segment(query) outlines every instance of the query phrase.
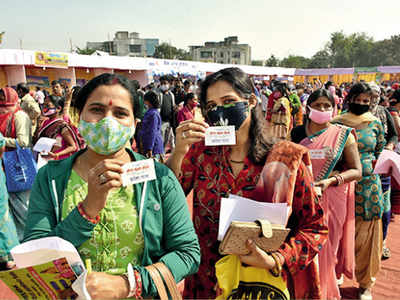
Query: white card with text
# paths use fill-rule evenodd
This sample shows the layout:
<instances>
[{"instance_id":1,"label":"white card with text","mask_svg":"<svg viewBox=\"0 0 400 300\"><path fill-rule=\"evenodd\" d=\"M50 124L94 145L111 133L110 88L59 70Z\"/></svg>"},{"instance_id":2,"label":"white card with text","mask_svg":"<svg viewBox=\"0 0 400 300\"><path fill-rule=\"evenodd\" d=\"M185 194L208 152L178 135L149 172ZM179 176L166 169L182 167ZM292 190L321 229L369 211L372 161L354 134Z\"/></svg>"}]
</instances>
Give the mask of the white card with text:
<instances>
[{"instance_id":1,"label":"white card with text","mask_svg":"<svg viewBox=\"0 0 400 300\"><path fill-rule=\"evenodd\" d=\"M208 146L234 145L236 144L235 126L213 126L206 129L205 138L205 145Z\"/></svg>"},{"instance_id":2,"label":"white card with text","mask_svg":"<svg viewBox=\"0 0 400 300\"><path fill-rule=\"evenodd\" d=\"M145 159L147 160L142 160L128 163L123 166L123 171L122 178L123 186L127 186L127 185L139 183L147 181L156 179L155 168L153 159Z\"/></svg>"}]
</instances>

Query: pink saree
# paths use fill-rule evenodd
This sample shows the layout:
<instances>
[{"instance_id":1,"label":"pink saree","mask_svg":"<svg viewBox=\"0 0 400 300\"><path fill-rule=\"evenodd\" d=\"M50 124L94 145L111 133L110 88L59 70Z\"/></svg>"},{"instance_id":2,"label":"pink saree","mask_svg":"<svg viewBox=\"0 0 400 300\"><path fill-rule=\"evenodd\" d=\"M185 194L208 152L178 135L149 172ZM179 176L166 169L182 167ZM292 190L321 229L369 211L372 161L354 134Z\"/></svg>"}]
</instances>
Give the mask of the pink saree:
<instances>
[{"instance_id":1,"label":"pink saree","mask_svg":"<svg viewBox=\"0 0 400 300\"><path fill-rule=\"evenodd\" d=\"M354 208L354 182L336 186L332 186L325 190L322 196L322 204L328 225L329 232L328 237L328 241L319 253L319 265L322 299L341 299L340 294L336 279L345 274L349 279L353 278L355 262L354 253L355 215ZM342 155L347 139L350 134L355 134L350 127L332 125L328 128L302 140L300 144L308 148L310 151L313 173L315 182L328 178Z\"/></svg>"}]
</instances>

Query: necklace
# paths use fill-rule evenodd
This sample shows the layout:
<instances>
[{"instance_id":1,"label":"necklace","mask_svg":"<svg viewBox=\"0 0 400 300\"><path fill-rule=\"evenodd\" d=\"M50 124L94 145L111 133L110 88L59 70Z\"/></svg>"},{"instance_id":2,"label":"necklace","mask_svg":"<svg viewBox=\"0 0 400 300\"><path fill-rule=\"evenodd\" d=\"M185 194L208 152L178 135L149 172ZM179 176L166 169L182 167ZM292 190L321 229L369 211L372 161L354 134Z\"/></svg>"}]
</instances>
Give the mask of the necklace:
<instances>
[{"instance_id":1,"label":"necklace","mask_svg":"<svg viewBox=\"0 0 400 300\"><path fill-rule=\"evenodd\" d=\"M243 161L237 161L230 159L230 162L240 164L245 162Z\"/></svg>"}]
</instances>

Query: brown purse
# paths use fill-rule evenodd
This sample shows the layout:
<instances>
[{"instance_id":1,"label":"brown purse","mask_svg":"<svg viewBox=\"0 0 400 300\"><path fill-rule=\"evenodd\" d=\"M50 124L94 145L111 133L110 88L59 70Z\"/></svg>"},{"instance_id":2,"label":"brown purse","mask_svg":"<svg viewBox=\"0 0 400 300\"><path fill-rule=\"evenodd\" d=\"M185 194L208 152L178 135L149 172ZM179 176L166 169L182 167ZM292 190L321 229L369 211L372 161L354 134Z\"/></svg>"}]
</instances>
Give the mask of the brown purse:
<instances>
[{"instance_id":1,"label":"brown purse","mask_svg":"<svg viewBox=\"0 0 400 300\"><path fill-rule=\"evenodd\" d=\"M225 255L227 254L244 255L250 254L246 246L246 242L249 238L254 241L258 247L267 252L270 252L278 250L285 240L290 230L281 225L272 224L267 220L257 220L254 222L246 222L232 221L232 222L219 247L220 254Z\"/></svg>"},{"instance_id":2,"label":"brown purse","mask_svg":"<svg viewBox=\"0 0 400 300\"><path fill-rule=\"evenodd\" d=\"M145 267L149 273L153 281L156 286L159 296L161 300L168 300L168 294L164 284L165 283L168 289L170 295L172 299L182 300L182 297L178 289L174 278L171 272L165 264L161 262L156 263Z\"/></svg>"}]
</instances>

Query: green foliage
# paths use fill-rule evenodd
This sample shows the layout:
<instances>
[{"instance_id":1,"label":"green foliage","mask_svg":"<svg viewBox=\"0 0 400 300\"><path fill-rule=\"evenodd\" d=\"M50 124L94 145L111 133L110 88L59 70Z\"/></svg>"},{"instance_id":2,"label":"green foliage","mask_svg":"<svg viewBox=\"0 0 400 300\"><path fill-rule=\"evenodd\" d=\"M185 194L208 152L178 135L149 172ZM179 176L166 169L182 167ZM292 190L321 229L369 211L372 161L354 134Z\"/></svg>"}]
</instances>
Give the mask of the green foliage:
<instances>
[{"instance_id":1,"label":"green foliage","mask_svg":"<svg viewBox=\"0 0 400 300\"><path fill-rule=\"evenodd\" d=\"M254 66L263 66L263 60L253 60L252 62L251 60L251 65Z\"/></svg>"},{"instance_id":2,"label":"green foliage","mask_svg":"<svg viewBox=\"0 0 400 300\"><path fill-rule=\"evenodd\" d=\"M279 66L283 67L292 68L306 68L309 64L310 59L307 58L302 56L289 55L288 57L283 59L280 63Z\"/></svg>"},{"instance_id":3,"label":"green foliage","mask_svg":"<svg viewBox=\"0 0 400 300\"><path fill-rule=\"evenodd\" d=\"M164 42L155 48L154 58L170 59L187 60L192 60L192 58L189 52L182 49L179 49L169 44Z\"/></svg>"},{"instance_id":4,"label":"green foliage","mask_svg":"<svg viewBox=\"0 0 400 300\"><path fill-rule=\"evenodd\" d=\"M82 48L76 47L75 53L76 52L77 54L86 55L92 55L96 50L91 48L85 47L87 48Z\"/></svg>"},{"instance_id":5,"label":"green foliage","mask_svg":"<svg viewBox=\"0 0 400 300\"><path fill-rule=\"evenodd\" d=\"M275 67L277 67L279 64L279 60L272 54L266 61L266 66Z\"/></svg>"},{"instance_id":6,"label":"green foliage","mask_svg":"<svg viewBox=\"0 0 400 300\"><path fill-rule=\"evenodd\" d=\"M400 35L396 35L381 41L375 41L365 33L354 33L347 35L340 31L331 34L330 39L324 48L315 53L311 58L307 58L295 55L290 55L279 62L273 55L267 60L266 65L271 66L278 65L283 67L306 68L324 68L335 67L339 68L346 67L370 67L379 66L400 65Z\"/></svg>"}]
</instances>

